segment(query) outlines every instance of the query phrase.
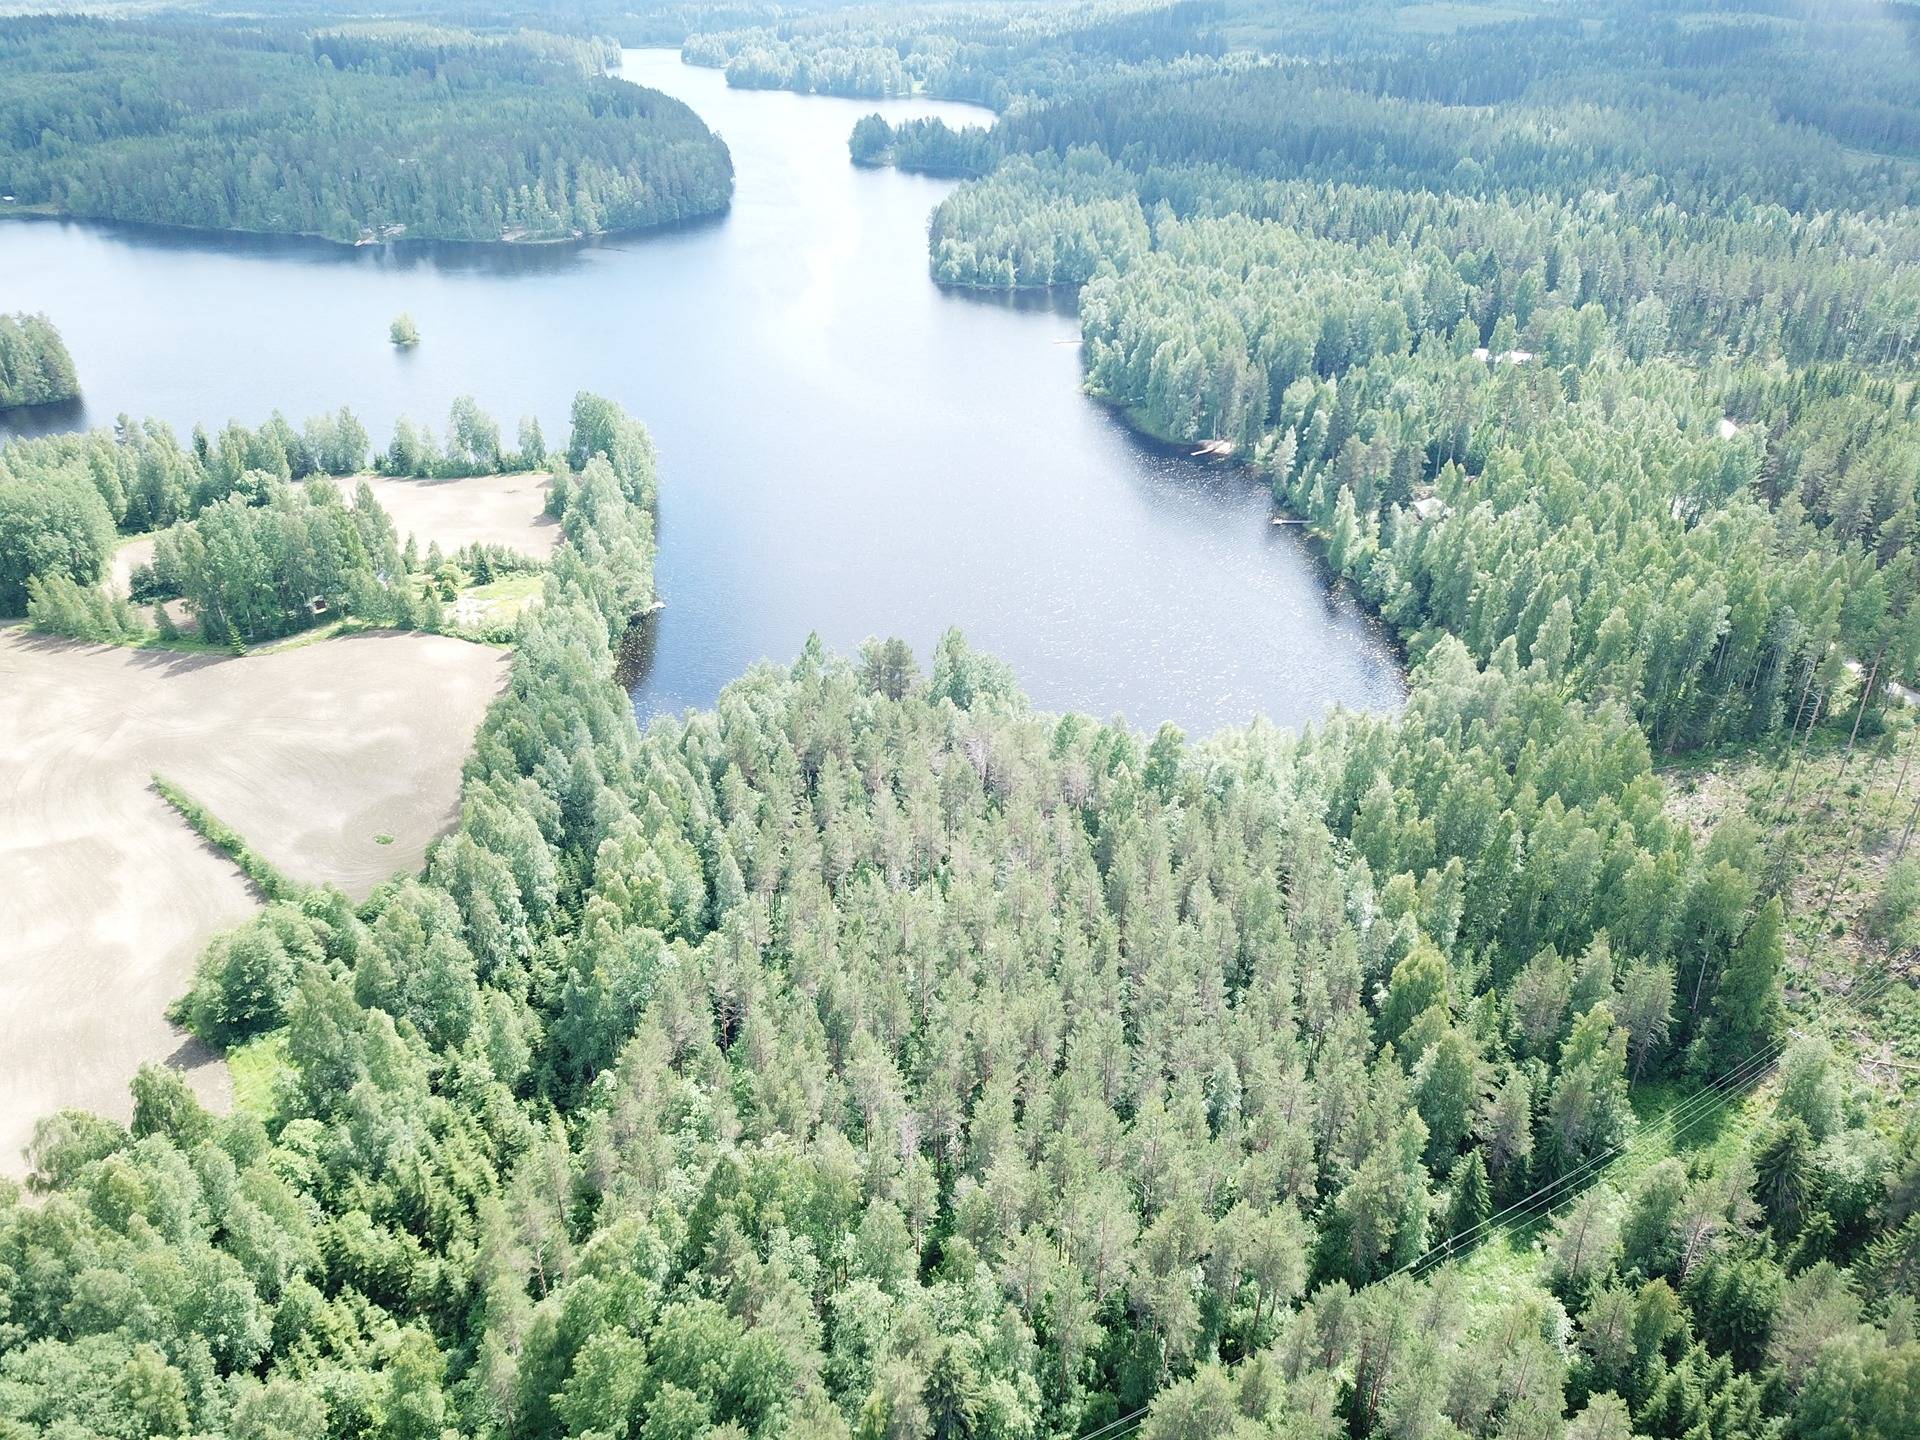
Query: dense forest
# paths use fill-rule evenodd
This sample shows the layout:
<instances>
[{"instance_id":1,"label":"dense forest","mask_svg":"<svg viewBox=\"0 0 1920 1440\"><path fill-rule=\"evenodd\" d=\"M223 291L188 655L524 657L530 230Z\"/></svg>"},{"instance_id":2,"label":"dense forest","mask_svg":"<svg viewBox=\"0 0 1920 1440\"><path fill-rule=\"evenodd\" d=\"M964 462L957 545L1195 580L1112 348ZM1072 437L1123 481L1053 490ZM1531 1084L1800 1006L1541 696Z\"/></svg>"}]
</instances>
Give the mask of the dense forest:
<instances>
[{"instance_id":1,"label":"dense forest","mask_svg":"<svg viewBox=\"0 0 1920 1440\"><path fill-rule=\"evenodd\" d=\"M995 287L1081 282L1089 388L1166 440L1225 442L1272 477L1276 496L1327 535L1332 563L1419 646L1441 631L1459 636L1483 662L1511 637L1525 661L1544 633L1579 686L1631 702L1662 751L1811 725L1847 657L1866 662L1870 707L1920 663L1914 526L1920 510L1920 455L1911 388L1895 378L1920 336L1906 166L1841 145L1767 90L1789 44L1811 44L1822 75L1828 53L1865 53L1879 19L1774 37L1760 21L1710 15L1662 24L1632 10L1603 9L1583 26L1528 21L1310 68L1188 64L1097 83L1008 117L985 142L1006 158L939 207L930 230L930 265L943 283ZM1501 46L1528 58L1510 92L1492 95L1436 78L1484 74ZM1721 106L1741 124L1673 124L1666 116L1695 103ZM1885 67L1868 63L1860 87L1876 92Z\"/></svg>"},{"instance_id":2,"label":"dense forest","mask_svg":"<svg viewBox=\"0 0 1920 1440\"><path fill-rule=\"evenodd\" d=\"M1907 1440L1920 1407L1920 1123L1898 1067L1860 1064L1920 939L1920 862L1887 864L1859 937L1808 911L1797 832L1721 804L1683 814L1669 768L1779 758L1790 794L1814 745L1878 767L1916 732L1889 687L1920 662L1919 477L1909 23L1898 11L1583 4L1531 20L1516 8L1235 3L1153 9L993 6L726 16L687 48L740 83L973 94L1004 110L991 132L862 120L852 156L969 174L929 226L933 275L963 287L1079 285L1087 387L1152 437L1232 455L1406 643L1413 673L1403 714L1188 737L1033 712L1007 669L950 632L923 666L898 639L748 673L710 711L635 726L616 647L652 594L656 469L647 433L608 401L581 395L562 454L456 404L443 443L405 423L376 463L400 475L548 464L563 535L466 767L460 821L427 861L356 908L332 891L287 892L206 951L177 1017L271 1079L231 1118L208 1115L169 1070L142 1070L129 1127L68 1111L39 1127L27 1194L0 1188L0 1436L591 1437L595 1440ZM94 584L116 533L170 527L171 583L278 625L333 575L393 573L392 533L332 483L374 458L366 431L349 413L177 440L153 423L0 450L1 584Z\"/></svg>"},{"instance_id":3,"label":"dense forest","mask_svg":"<svg viewBox=\"0 0 1920 1440\"><path fill-rule=\"evenodd\" d=\"M1223 7L1205 0L1154 5L1079 0L1059 5L985 4L825 7L767 18L772 21L728 28L721 18L700 21L681 47L687 63L723 69L730 86L876 98L922 93L1001 107L1019 97L1055 94L1119 67L1171 61L1190 54L1218 54L1224 49L1219 23Z\"/></svg>"},{"instance_id":4,"label":"dense forest","mask_svg":"<svg viewBox=\"0 0 1920 1440\"><path fill-rule=\"evenodd\" d=\"M1430 655L1405 721L1343 721L1305 742L1262 727L1200 745L1030 712L1003 669L949 635L923 675L897 641L748 676L709 714L635 731L609 644L648 589L641 546L654 487L644 439L587 401L570 442L564 545L468 768L462 823L427 866L356 911L326 891L281 901L209 950L181 1014L213 1042L272 1046L281 1067L270 1112L212 1119L167 1071L142 1072L130 1129L67 1113L44 1125L34 1147L38 1200L0 1202L10 1332L0 1403L23 1427L67 1421L76 1434L965 1434L1087 1433L1147 1405L1154 1435L1559 1434L1764 1436L1784 1404L1800 1433L1896 1436L1908 1397L1920 1131L1883 1132L1824 1043L1794 1042L1767 1123L1701 1170L1664 1159L1622 1188L1570 1189L1541 1281L1487 1295L1439 1260L1510 1207L1589 1175L1633 1133L1632 1089L1781 1054L1779 902L1757 899L1748 833L1695 845L1662 815L1645 739L1618 706L1568 704L1545 662L1480 668L1451 640Z\"/></svg>"},{"instance_id":5,"label":"dense forest","mask_svg":"<svg viewBox=\"0 0 1920 1440\"><path fill-rule=\"evenodd\" d=\"M56 403L75 399L79 394L79 384L73 361L55 326L46 316L37 314L0 314L0 409Z\"/></svg>"},{"instance_id":6,"label":"dense forest","mask_svg":"<svg viewBox=\"0 0 1920 1440\"><path fill-rule=\"evenodd\" d=\"M274 7L275 14L316 26L363 25L371 12L386 20L423 26L502 33L520 30L587 40L612 40L623 46L677 46L695 31L746 28L773 24L791 14L774 0L490 0L484 7L467 0L383 0L376 11L359 0L288 0ZM263 12L255 0L181 0L152 10L204 19L259 23ZM115 14L122 8L114 0L74 0L60 12Z\"/></svg>"},{"instance_id":7,"label":"dense forest","mask_svg":"<svg viewBox=\"0 0 1920 1440\"><path fill-rule=\"evenodd\" d=\"M850 159L861 165L894 165L900 169L945 176L975 176L992 167L991 141L983 127L950 128L940 119L910 119L893 126L877 113L858 121L849 137Z\"/></svg>"},{"instance_id":8,"label":"dense forest","mask_svg":"<svg viewBox=\"0 0 1920 1440\"><path fill-rule=\"evenodd\" d=\"M79 216L211 229L314 235L345 242L396 237L485 241L553 239L648 227L724 210L731 197L732 163L724 145L680 102L600 73L609 57L604 44L517 33L492 37L422 26L352 25L309 31L287 24L204 26L39 17L0 21L0 187L16 206Z\"/></svg>"}]
</instances>

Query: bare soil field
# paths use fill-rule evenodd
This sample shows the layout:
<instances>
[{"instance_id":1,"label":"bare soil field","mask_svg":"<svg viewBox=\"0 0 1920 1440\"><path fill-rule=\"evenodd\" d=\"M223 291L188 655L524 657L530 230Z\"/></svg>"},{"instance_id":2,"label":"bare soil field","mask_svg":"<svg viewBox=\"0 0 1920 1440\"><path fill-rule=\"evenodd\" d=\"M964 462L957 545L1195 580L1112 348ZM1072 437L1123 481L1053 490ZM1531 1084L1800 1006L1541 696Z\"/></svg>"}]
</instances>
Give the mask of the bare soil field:
<instances>
[{"instance_id":1,"label":"bare soil field","mask_svg":"<svg viewBox=\"0 0 1920 1440\"><path fill-rule=\"evenodd\" d=\"M422 551L436 541L447 554L472 543L497 544L544 561L552 552L560 535L558 522L543 512L550 478L546 473L524 473L445 480L422 480L375 476L365 477L376 500L391 517L402 542L412 533ZM350 498L359 481L355 478L338 482Z\"/></svg>"},{"instance_id":2,"label":"bare soil field","mask_svg":"<svg viewBox=\"0 0 1920 1440\"><path fill-rule=\"evenodd\" d=\"M154 772L175 781L293 879L336 884L358 899L394 872L420 866L427 847L456 817L460 769L482 712L504 682L508 657L501 651L431 635L371 633L239 658L99 647L45 639L16 626L0 628L0 982L0 1175L23 1173L22 1150L38 1117L68 1105L128 1118L127 1080L143 1060L169 1060L185 1069L202 1098L223 1106L229 1090L225 1067L165 1021L163 1010L185 988L204 942L256 909L259 899L227 858L202 842L150 786Z\"/></svg>"}]
</instances>

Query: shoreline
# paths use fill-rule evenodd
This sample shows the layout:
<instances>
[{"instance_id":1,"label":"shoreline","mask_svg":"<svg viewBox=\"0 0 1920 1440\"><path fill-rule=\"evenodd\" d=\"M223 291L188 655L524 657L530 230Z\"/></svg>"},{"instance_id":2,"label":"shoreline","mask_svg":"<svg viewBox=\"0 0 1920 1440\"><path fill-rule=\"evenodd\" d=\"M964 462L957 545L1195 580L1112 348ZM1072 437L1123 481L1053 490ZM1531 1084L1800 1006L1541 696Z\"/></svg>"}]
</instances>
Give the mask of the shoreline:
<instances>
[{"instance_id":1,"label":"shoreline","mask_svg":"<svg viewBox=\"0 0 1920 1440\"><path fill-rule=\"evenodd\" d=\"M589 247L596 242L641 236L718 221L732 211L732 186L726 204L716 209L635 226L558 236L507 236L491 239L421 235L401 235L371 239L344 240L319 232L222 228L126 217L85 214L64 209L14 205L0 207L0 222L78 224L151 233L166 237L226 241L261 241L321 245L338 252L423 250L432 247L455 247L493 253L546 248Z\"/></svg>"}]
</instances>

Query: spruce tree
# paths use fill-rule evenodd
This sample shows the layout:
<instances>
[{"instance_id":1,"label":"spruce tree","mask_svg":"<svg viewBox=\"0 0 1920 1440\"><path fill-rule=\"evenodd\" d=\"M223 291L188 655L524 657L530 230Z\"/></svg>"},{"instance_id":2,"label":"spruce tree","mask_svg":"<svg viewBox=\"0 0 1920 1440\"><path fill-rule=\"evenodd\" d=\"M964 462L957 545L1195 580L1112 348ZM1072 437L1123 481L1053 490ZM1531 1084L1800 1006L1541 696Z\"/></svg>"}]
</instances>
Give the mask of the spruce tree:
<instances>
[{"instance_id":1,"label":"spruce tree","mask_svg":"<svg viewBox=\"0 0 1920 1440\"><path fill-rule=\"evenodd\" d=\"M1469 1151L1457 1161L1452 1172L1446 1225L1448 1238L1455 1239L1473 1232L1486 1221L1491 1212L1491 1195L1485 1163L1478 1149Z\"/></svg>"}]
</instances>

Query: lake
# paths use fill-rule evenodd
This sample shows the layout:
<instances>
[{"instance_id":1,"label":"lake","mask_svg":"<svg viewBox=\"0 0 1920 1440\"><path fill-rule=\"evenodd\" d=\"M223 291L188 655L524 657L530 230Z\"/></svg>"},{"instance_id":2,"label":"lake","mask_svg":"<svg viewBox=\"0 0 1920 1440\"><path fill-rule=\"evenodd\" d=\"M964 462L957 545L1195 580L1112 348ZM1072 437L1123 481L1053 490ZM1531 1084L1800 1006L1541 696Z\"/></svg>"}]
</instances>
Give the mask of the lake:
<instances>
[{"instance_id":1,"label":"lake","mask_svg":"<svg viewBox=\"0 0 1920 1440\"><path fill-rule=\"evenodd\" d=\"M924 659L948 625L1012 664L1036 705L1203 731L1261 714L1298 727L1337 705L1379 712L1399 705L1405 685L1387 635L1327 579L1296 527L1274 527L1267 493L1239 472L1147 446L1082 391L1077 324L1069 297L1014 300L945 293L927 277L925 221L952 182L850 166L845 137L862 114L990 122L977 107L924 100L872 102L729 90L719 72L683 67L674 51L631 51L623 73L687 101L731 146L737 177L732 212L697 226L570 247L340 246L50 221L0 223L0 310L46 311L64 333L86 391L83 405L45 421L63 428L152 415L180 427L352 406L381 445L402 413L441 430L452 398L471 393L511 437L522 414L538 414L550 445L563 444L570 397L582 388L610 395L651 427L663 462L658 584L667 606L650 624L634 700L641 715L711 704L722 686L759 659L790 662L811 630L845 652L869 635L902 634ZM424 343L405 353L387 343L388 322L403 309L416 317Z\"/></svg>"}]
</instances>

